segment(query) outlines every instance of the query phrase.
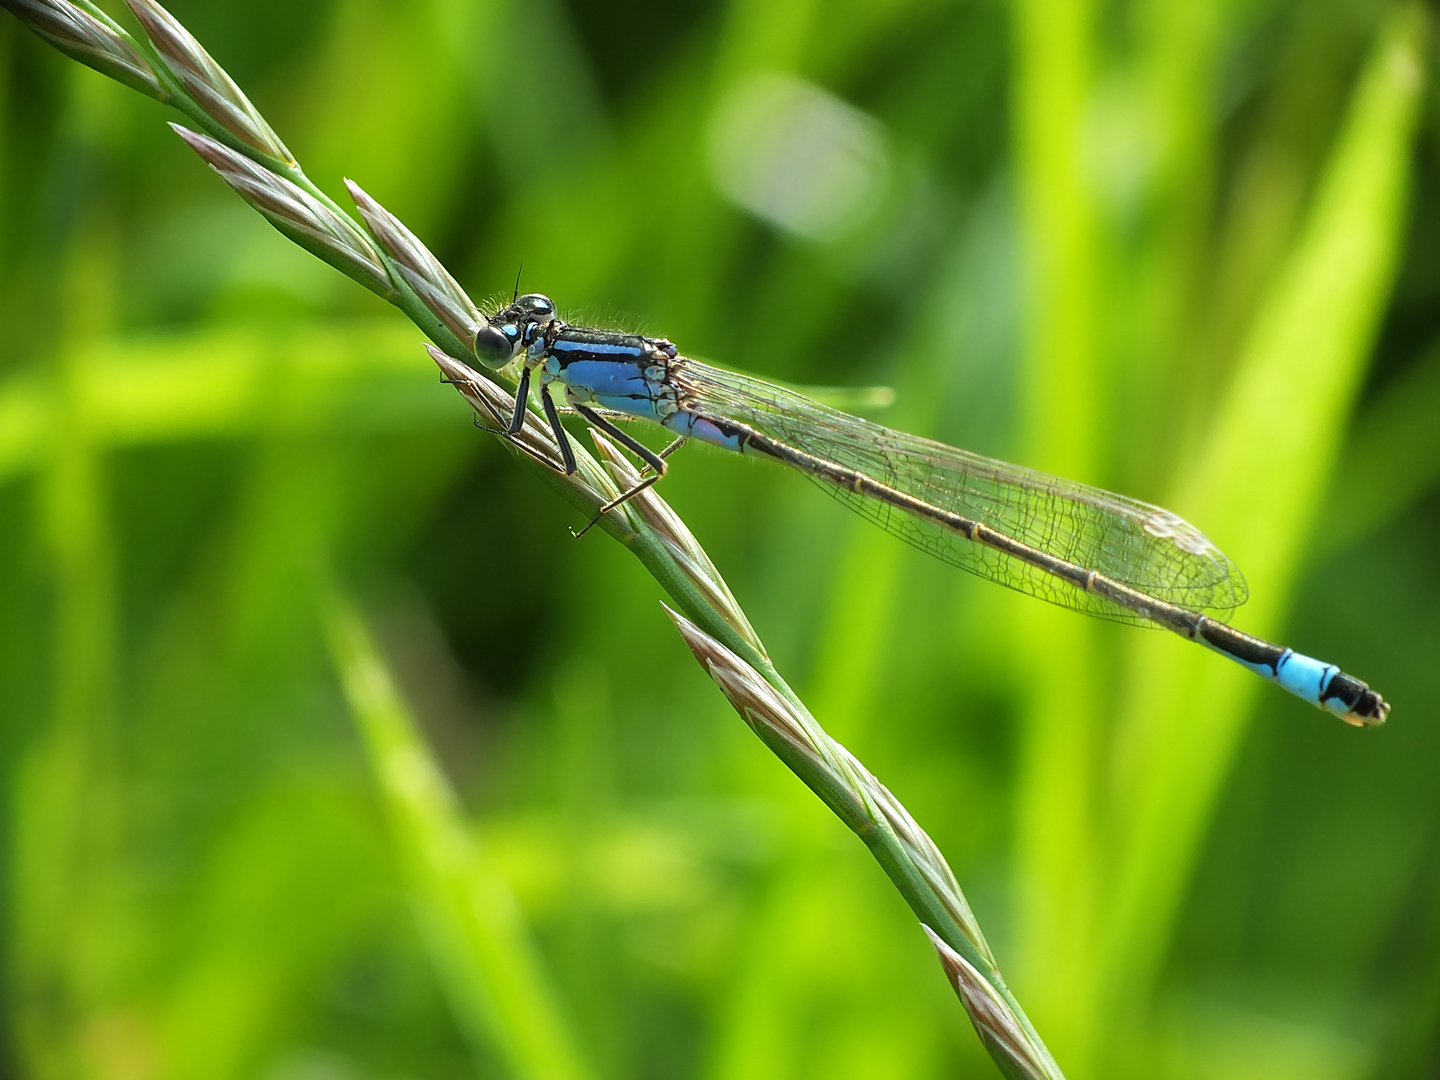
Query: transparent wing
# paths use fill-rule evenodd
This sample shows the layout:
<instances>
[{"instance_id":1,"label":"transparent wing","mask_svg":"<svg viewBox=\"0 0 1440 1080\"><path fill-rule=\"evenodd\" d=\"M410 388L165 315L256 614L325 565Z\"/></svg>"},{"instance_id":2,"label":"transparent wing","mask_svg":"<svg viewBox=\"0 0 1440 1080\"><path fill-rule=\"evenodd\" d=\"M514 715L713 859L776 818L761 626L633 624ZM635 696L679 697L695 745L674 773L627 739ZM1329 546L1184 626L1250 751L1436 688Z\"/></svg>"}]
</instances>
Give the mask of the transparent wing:
<instances>
[{"instance_id":1,"label":"transparent wing","mask_svg":"<svg viewBox=\"0 0 1440 1080\"><path fill-rule=\"evenodd\" d=\"M1140 501L896 431L821 405L792 391L733 372L688 360L672 369L670 377L682 394L682 406L703 414L740 423L807 454L833 461L942 509L988 525L1047 554L1098 572L1160 600L1224 620L1249 597L1242 574L1206 536L1171 512ZM824 489L889 532L936 557L975 574L1059 605L1116 621L1145 624L1142 617L1026 563L979 544L925 518L813 476Z\"/></svg>"}]
</instances>

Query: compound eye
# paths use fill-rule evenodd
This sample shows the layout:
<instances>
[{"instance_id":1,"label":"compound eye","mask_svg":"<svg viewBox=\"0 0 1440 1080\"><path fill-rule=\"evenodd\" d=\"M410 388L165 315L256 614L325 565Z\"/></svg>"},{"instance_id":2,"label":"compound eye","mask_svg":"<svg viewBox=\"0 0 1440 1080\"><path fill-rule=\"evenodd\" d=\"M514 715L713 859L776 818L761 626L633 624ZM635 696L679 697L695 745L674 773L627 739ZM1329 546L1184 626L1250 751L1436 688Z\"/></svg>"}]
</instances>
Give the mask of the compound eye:
<instances>
[{"instance_id":1,"label":"compound eye","mask_svg":"<svg viewBox=\"0 0 1440 1080\"><path fill-rule=\"evenodd\" d=\"M473 345L476 357L484 365L491 368L500 368L509 362L514 350L514 344L511 336L507 335L502 329L492 324L487 324L478 329Z\"/></svg>"},{"instance_id":2,"label":"compound eye","mask_svg":"<svg viewBox=\"0 0 1440 1080\"><path fill-rule=\"evenodd\" d=\"M516 301L514 306L521 312L536 320L547 320L555 318L555 308L553 302L547 295L535 293L522 296Z\"/></svg>"}]
</instances>

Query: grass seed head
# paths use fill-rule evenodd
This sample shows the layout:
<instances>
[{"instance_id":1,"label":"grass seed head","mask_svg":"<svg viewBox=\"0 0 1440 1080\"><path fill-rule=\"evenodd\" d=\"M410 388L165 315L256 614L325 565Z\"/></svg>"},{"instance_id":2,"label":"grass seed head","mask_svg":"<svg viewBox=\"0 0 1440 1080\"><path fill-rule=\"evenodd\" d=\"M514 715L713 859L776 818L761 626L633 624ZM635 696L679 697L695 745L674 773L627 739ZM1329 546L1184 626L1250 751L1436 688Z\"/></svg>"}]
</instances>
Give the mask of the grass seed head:
<instances>
[{"instance_id":1,"label":"grass seed head","mask_svg":"<svg viewBox=\"0 0 1440 1080\"><path fill-rule=\"evenodd\" d=\"M354 181L346 179L346 185L363 219L380 246L398 266L405 280L432 312L463 342L472 342L477 330L486 323L485 318L453 277L421 241L397 218L371 197Z\"/></svg>"},{"instance_id":2,"label":"grass seed head","mask_svg":"<svg viewBox=\"0 0 1440 1080\"><path fill-rule=\"evenodd\" d=\"M180 22L153 0L125 0L179 85L211 119L246 145L259 152L290 166L296 165L295 159L263 117L231 78Z\"/></svg>"},{"instance_id":3,"label":"grass seed head","mask_svg":"<svg viewBox=\"0 0 1440 1080\"><path fill-rule=\"evenodd\" d=\"M356 224L292 182L212 138L174 123L170 126L217 172L223 180L284 234L383 297L393 293L393 286L378 251Z\"/></svg>"},{"instance_id":4,"label":"grass seed head","mask_svg":"<svg viewBox=\"0 0 1440 1080\"><path fill-rule=\"evenodd\" d=\"M992 1056L1010 1061L1023 1077L1043 1080L1054 1075L1044 1055L1034 1045L1033 1041L1010 1007L980 972L929 927L921 924L937 953L947 976L980 1037L991 1050Z\"/></svg>"},{"instance_id":5,"label":"grass seed head","mask_svg":"<svg viewBox=\"0 0 1440 1080\"><path fill-rule=\"evenodd\" d=\"M66 55L157 100L166 100L168 95L155 71L124 31L102 15L97 15L67 0L0 0L0 5L12 12L36 34Z\"/></svg>"}]
</instances>

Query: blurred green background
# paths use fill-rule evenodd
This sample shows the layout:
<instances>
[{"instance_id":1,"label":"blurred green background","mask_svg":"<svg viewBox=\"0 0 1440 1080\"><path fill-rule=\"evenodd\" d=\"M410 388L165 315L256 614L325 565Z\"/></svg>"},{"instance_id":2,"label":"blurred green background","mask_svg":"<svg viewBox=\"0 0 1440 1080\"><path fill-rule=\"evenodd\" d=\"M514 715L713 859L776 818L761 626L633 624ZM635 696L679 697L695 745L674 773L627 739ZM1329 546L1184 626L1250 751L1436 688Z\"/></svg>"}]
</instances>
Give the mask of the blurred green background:
<instances>
[{"instance_id":1,"label":"blurred green background","mask_svg":"<svg viewBox=\"0 0 1440 1080\"><path fill-rule=\"evenodd\" d=\"M882 534L796 476L696 446L682 451L664 485L814 714L905 802L950 859L1016 993L1070 1077L1360 1079L1440 1076L1440 100L1426 78L1435 51L1422 9L1374 0L671 0L174 0L171 8L238 80L323 188L352 176L425 239L476 297L543 289L569 318L669 335L691 354L794 383L896 387L883 422L1163 503L1197 523L1246 570L1254 597L1235 622L1345 666L1394 702L1389 727L1359 733L1170 636L1096 623L968 578ZM172 136L165 109L67 60L0 16L0 784L3 788L3 1075L34 1078L993 1077L920 929L864 850L744 727L675 635L642 568L600 533L571 540L578 517L479 432L399 314L275 234ZM329 567L356 610L343 653L372 681L347 704L316 605L317 567Z\"/></svg>"}]
</instances>

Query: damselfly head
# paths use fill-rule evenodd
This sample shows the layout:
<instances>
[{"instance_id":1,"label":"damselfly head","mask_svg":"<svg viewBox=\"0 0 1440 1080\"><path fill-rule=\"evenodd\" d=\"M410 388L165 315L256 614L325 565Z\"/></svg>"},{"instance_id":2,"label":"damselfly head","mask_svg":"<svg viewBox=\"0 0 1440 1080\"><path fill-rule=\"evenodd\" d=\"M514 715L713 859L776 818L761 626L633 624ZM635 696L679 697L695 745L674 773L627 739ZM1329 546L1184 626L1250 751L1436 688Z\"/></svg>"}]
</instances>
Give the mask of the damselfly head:
<instances>
[{"instance_id":1,"label":"damselfly head","mask_svg":"<svg viewBox=\"0 0 1440 1080\"><path fill-rule=\"evenodd\" d=\"M498 312L478 330L473 345L477 358L488 367L495 368L503 367L523 348L528 347L541 337L545 329L555 318L555 307L550 298L542 294L534 293L517 297L512 303Z\"/></svg>"}]
</instances>

